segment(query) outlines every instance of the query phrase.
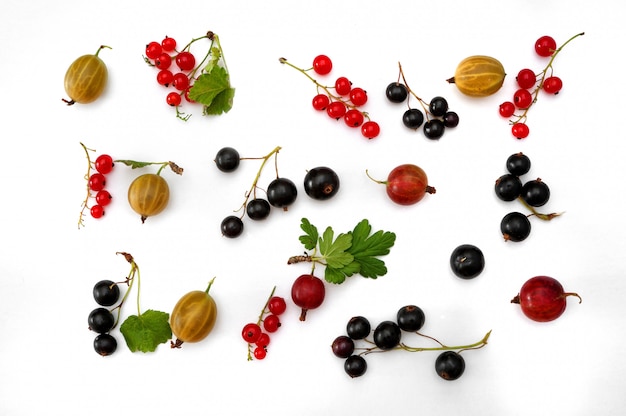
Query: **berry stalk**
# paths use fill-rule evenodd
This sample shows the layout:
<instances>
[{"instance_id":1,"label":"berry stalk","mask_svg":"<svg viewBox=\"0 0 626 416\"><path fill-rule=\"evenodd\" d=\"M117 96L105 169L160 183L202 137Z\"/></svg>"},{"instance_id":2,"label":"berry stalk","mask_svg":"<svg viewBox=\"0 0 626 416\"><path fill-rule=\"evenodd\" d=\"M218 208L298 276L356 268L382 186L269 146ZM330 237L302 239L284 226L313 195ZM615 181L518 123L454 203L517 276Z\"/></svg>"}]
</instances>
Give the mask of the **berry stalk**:
<instances>
[{"instance_id":1,"label":"berry stalk","mask_svg":"<svg viewBox=\"0 0 626 416\"><path fill-rule=\"evenodd\" d=\"M439 351L455 351L460 352L465 350L478 349L485 347L492 332L491 330L486 333L482 339L474 343L456 346L449 346L444 344L432 337L415 331L416 334L434 341L440 346L438 347L413 347L403 343L397 344L399 345L391 350L402 350L410 352ZM385 352L390 350L384 350L375 345L374 347L366 348L358 355L364 355L375 352ZM374 342L366 339L365 341L374 344Z\"/></svg>"},{"instance_id":2,"label":"berry stalk","mask_svg":"<svg viewBox=\"0 0 626 416\"><path fill-rule=\"evenodd\" d=\"M264 305L256 323L256 324L260 326L263 320L264 315L265 315L268 310L269 303L272 298L275 294L276 286L274 286ZM253 355L252 344L248 342L248 361L252 361L253 359Z\"/></svg>"}]
</instances>

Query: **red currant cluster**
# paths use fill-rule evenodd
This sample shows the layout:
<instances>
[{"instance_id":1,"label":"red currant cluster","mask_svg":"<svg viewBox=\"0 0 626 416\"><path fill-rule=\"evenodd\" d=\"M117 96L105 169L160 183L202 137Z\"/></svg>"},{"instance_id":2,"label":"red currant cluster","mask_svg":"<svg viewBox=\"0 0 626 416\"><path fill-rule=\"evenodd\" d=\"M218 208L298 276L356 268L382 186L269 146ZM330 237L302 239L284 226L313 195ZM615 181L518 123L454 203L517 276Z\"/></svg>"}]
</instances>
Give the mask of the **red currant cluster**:
<instances>
[{"instance_id":1,"label":"red currant cluster","mask_svg":"<svg viewBox=\"0 0 626 416\"><path fill-rule=\"evenodd\" d=\"M265 358L267 353L267 347L270 342L270 333L276 332L281 325L279 316L285 312L286 308L286 303L284 298L274 295L276 287L274 287L256 323L251 322L245 325L242 330L242 337L248 344L248 359L250 362L254 358L261 360Z\"/></svg>"},{"instance_id":2,"label":"red currant cluster","mask_svg":"<svg viewBox=\"0 0 626 416\"><path fill-rule=\"evenodd\" d=\"M333 86L323 85L309 75L309 71L312 70L319 75L327 75L331 72L333 65L331 59L325 55L319 55L314 58L312 68L308 69L302 69L290 63L284 58L278 59L282 64L286 64L299 71L309 78L317 86L317 94L313 97L312 105L315 110L326 112L328 116L337 120L343 119L347 126L354 128L360 128L363 136L368 139L372 139L378 136L380 132L380 125L374 121L370 120L368 113L361 110L361 107L366 104L368 98L367 93L362 87L354 87L351 81L346 77L342 76L337 78Z\"/></svg>"},{"instance_id":3,"label":"red currant cluster","mask_svg":"<svg viewBox=\"0 0 626 416\"><path fill-rule=\"evenodd\" d=\"M84 178L87 180L87 196L83 202L78 224L79 228L83 225L83 220L84 212L87 208L93 218L100 218L104 216L105 212L104 207L110 204L112 197L110 193L105 189L107 182L106 175L112 171L114 164L112 157L107 154L101 154L92 162L88 152L93 150L87 148L81 143L86 153L88 162L88 168ZM95 200L95 204L91 205L89 203L91 199ZM92 173L93 168L96 172Z\"/></svg>"},{"instance_id":4,"label":"red currant cluster","mask_svg":"<svg viewBox=\"0 0 626 416\"><path fill-rule=\"evenodd\" d=\"M529 128L526 123L528 111L537 100L540 91L550 94L558 94L562 88L563 84L561 79L553 74L553 61L565 45L577 37L584 35L584 31L568 39L564 44L557 48L557 44L553 37L547 36L543 36L536 40L534 47L536 54L541 57L550 58L549 62L543 70L537 73L528 68L521 69L516 77L518 89L514 92L512 101L507 101L499 105L499 112L502 117L508 118L513 117L510 121L512 125L512 135L518 139L525 139L529 134ZM516 111L523 111L517 114Z\"/></svg>"}]
</instances>

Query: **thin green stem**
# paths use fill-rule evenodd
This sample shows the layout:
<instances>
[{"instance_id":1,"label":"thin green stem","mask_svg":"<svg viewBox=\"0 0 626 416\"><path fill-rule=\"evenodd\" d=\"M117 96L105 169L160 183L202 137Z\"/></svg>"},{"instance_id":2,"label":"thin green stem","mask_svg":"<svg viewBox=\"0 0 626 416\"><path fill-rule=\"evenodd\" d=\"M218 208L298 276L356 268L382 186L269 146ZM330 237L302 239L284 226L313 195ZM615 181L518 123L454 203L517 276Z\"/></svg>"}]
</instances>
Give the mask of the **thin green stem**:
<instances>
[{"instance_id":1,"label":"thin green stem","mask_svg":"<svg viewBox=\"0 0 626 416\"><path fill-rule=\"evenodd\" d=\"M277 155L282 148L280 146L276 146L271 152L264 156L259 158L241 158L241 160L246 160L259 159L263 160L257 172L250 188L246 193L245 199L242 204L235 212L242 210L244 210L243 216L249 199L252 195L256 195L257 184L260 179L264 167L270 158L275 155L275 159L277 159ZM275 166L277 177L278 175L277 162L276 160Z\"/></svg>"},{"instance_id":2,"label":"thin green stem","mask_svg":"<svg viewBox=\"0 0 626 416\"><path fill-rule=\"evenodd\" d=\"M550 213L548 214L540 213L532 206L527 203L522 197L518 197L518 199L527 209L531 211L531 215L533 215L542 220L544 220L548 221L563 214L564 213Z\"/></svg>"},{"instance_id":3,"label":"thin green stem","mask_svg":"<svg viewBox=\"0 0 626 416\"><path fill-rule=\"evenodd\" d=\"M209 282L206 290L205 291L206 294L208 294L213 283L215 279L215 277L213 277Z\"/></svg>"},{"instance_id":4,"label":"thin green stem","mask_svg":"<svg viewBox=\"0 0 626 416\"><path fill-rule=\"evenodd\" d=\"M96 53L95 52L95 56L98 56L101 50L105 48L112 49L110 46L105 45L101 45L98 49Z\"/></svg>"},{"instance_id":5,"label":"thin green stem","mask_svg":"<svg viewBox=\"0 0 626 416\"><path fill-rule=\"evenodd\" d=\"M394 350L402 350L410 352L439 351L455 351L460 352L466 350L483 348L487 343L492 331L491 330L486 333L482 339L474 343L455 346L449 346L442 343L434 338L433 337L416 332L416 334L430 339L436 342L440 346L436 347L415 347L402 343L390 350L383 350L376 346L368 348L364 348L360 354L363 355L376 352L384 352ZM373 345L373 341L365 340Z\"/></svg>"},{"instance_id":6,"label":"thin green stem","mask_svg":"<svg viewBox=\"0 0 626 416\"><path fill-rule=\"evenodd\" d=\"M81 141L80 144L83 148L85 152L87 161L87 171L85 175L85 179L87 183L86 186L86 196L84 200L81 205L81 209L78 222L78 230L84 225L84 212L88 207L88 201L92 194L89 185L89 178L91 174L92 162L89 155L89 151L95 151L94 149L90 149L85 146Z\"/></svg>"},{"instance_id":7,"label":"thin green stem","mask_svg":"<svg viewBox=\"0 0 626 416\"><path fill-rule=\"evenodd\" d=\"M403 81L405 86L411 95L416 98L424 111L424 112L426 116L427 120L430 120L430 113L427 107L429 107L428 106L425 101L416 94L410 87L407 82L400 62L398 62L399 72L399 77L401 77ZM410 109L409 101L407 99L407 105Z\"/></svg>"},{"instance_id":8,"label":"thin green stem","mask_svg":"<svg viewBox=\"0 0 626 416\"><path fill-rule=\"evenodd\" d=\"M277 286L274 286L263 307L256 323L260 326L263 320L264 315L267 313L270 300L271 300L275 293L276 287ZM252 361L253 360L252 355L252 344L248 343L247 349L248 351L248 361Z\"/></svg>"}]
</instances>

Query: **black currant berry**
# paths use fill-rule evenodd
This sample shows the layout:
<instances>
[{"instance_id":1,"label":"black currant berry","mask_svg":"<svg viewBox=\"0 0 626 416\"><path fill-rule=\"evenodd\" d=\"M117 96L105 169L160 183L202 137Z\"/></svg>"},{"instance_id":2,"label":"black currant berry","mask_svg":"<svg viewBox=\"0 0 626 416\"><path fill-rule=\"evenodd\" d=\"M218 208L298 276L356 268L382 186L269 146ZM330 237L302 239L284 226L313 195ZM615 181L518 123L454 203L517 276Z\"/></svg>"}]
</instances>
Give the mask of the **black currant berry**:
<instances>
[{"instance_id":1,"label":"black currant berry","mask_svg":"<svg viewBox=\"0 0 626 416\"><path fill-rule=\"evenodd\" d=\"M525 240L530 235L531 229L531 223L527 216L518 212L511 212L504 216L501 222L500 227L502 233L504 237L505 241L519 242Z\"/></svg>"},{"instance_id":2,"label":"black currant berry","mask_svg":"<svg viewBox=\"0 0 626 416\"><path fill-rule=\"evenodd\" d=\"M341 336L336 337L331 346L334 355L340 358L347 358L353 354L355 347L354 341L349 337L345 335L341 335Z\"/></svg>"},{"instance_id":3,"label":"black currant berry","mask_svg":"<svg viewBox=\"0 0 626 416\"><path fill-rule=\"evenodd\" d=\"M271 207L268 201L264 199L260 198L255 198L248 202L246 208L246 212L249 218L253 220L261 220L266 219L269 215L271 211Z\"/></svg>"},{"instance_id":4,"label":"black currant berry","mask_svg":"<svg viewBox=\"0 0 626 416\"><path fill-rule=\"evenodd\" d=\"M440 138L444 135L445 127L443 121L439 119L432 119L424 123L424 133L427 138L435 140Z\"/></svg>"},{"instance_id":5,"label":"black currant berry","mask_svg":"<svg viewBox=\"0 0 626 416\"><path fill-rule=\"evenodd\" d=\"M408 332L415 332L421 329L424 324L425 320L425 316L423 310L417 306L413 305L408 305L399 309L397 313L397 323L400 328L401 329Z\"/></svg>"},{"instance_id":6,"label":"black currant berry","mask_svg":"<svg viewBox=\"0 0 626 416\"><path fill-rule=\"evenodd\" d=\"M89 314L88 319L88 325L89 329L100 334L106 333L110 331L113 327L115 323L115 318L109 310L105 308L96 308Z\"/></svg>"},{"instance_id":7,"label":"black currant berry","mask_svg":"<svg viewBox=\"0 0 626 416\"><path fill-rule=\"evenodd\" d=\"M450 265L453 272L456 276L465 279L471 279L476 277L483 271L485 264L485 259L481 250L476 246L469 244L463 244L454 249L450 258Z\"/></svg>"},{"instance_id":8,"label":"black currant berry","mask_svg":"<svg viewBox=\"0 0 626 416\"><path fill-rule=\"evenodd\" d=\"M307 171L304 180L304 188L307 195L312 198L318 200L326 200L331 198L339 191L340 181L338 176L335 171L327 167L317 167Z\"/></svg>"},{"instance_id":9,"label":"black currant berry","mask_svg":"<svg viewBox=\"0 0 626 416\"><path fill-rule=\"evenodd\" d=\"M508 156L506 163L506 169L512 174L517 176L521 176L529 172L531 166L531 162L528 156L521 152Z\"/></svg>"},{"instance_id":10,"label":"black currant berry","mask_svg":"<svg viewBox=\"0 0 626 416\"><path fill-rule=\"evenodd\" d=\"M244 226L242 219L236 216L232 215L225 217L221 223L221 231L223 236L230 238L235 238L240 236L243 232Z\"/></svg>"},{"instance_id":11,"label":"black currant berry","mask_svg":"<svg viewBox=\"0 0 626 416\"><path fill-rule=\"evenodd\" d=\"M353 378L362 376L367 370L367 362L362 356L358 355L353 355L348 357L344 363L344 369L347 374Z\"/></svg>"},{"instance_id":12,"label":"black currant berry","mask_svg":"<svg viewBox=\"0 0 626 416\"><path fill-rule=\"evenodd\" d=\"M430 101L429 108L430 113L437 117L445 116L444 115L448 110L448 103L446 99L440 96L436 96Z\"/></svg>"},{"instance_id":13,"label":"black currant berry","mask_svg":"<svg viewBox=\"0 0 626 416\"><path fill-rule=\"evenodd\" d=\"M459 125L459 117L457 113L452 111L449 111L444 114L443 118L444 126L446 127L453 128Z\"/></svg>"},{"instance_id":14,"label":"black currant berry","mask_svg":"<svg viewBox=\"0 0 626 416\"><path fill-rule=\"evenodd\" d=\"M297 197L297 189L295 184L290 179L284 178L275 178L269 185L267 189L267 195L269 203L273 206L287 210L288 206L294 203Z\"/></svg>"},{"instance_id":15,"label":"black currant berry","mask_svg":"<svg viewBox=\"0 0 626 416\"><path fill-rule=\"evenodd\" d=\"M393 82L388 85L386 89L386 95L389 101L396 103L402 103L407 99L408 95L408 90L405 85L398 82Z\"/></svg>"},{"instance_id":16,"label":"black currant berry","mask_svg":"<svg viewBox=\"0 0 626 416\"><path fill-rule=\"evenodd\" d=\"M435 370L440 377L446 380L456 380L464 373L465 367L465 362L463 358L459 353L452 351L443 351L437 358L435 362Z\"/></svg>"},{"instance_id":17,"label":"black currant berry","mask_svg":"<svg viewBox=\"0 0 626 416\"><path fill-rule=\"evenodd\" d=\"M391 321L383 321L378 325L374 331L373 338L375 344L382 350L389 350L394 348L400 343L401 337L401 330L399 326L395 322Z\"/></svg>"},{"instance_id":18,"label":"black currant berry","mask_svg":"<svg viewBox=\"0 0 626 416\"><path fill-rule=\"evenodd\" d=\"M518 198L522 191L522 183L518 176L509 173L501 176L496 180L494 188L496 196L503 201L512 201Z\"/></svg>"},{"instance_id":19,"label":"black currant berry","mask_svg":"<svg viewBox=\"0 0 626 416\"><path fill-rule=\"evenodd\" d=\"M366 338L370 334L371 330L371 326L369 321L365 317L361 316L355 316L350 319L347 324L346 331L349 337L354 340L358 340Z\"/></svg>"},{"instance_id":20,"label":"black currant berry","mask_svg":"<svg viewBox=\"0 0 626 416\"><path fill-rule=\"evenodd\" d=\"M120 290L117 284L110 280L101 280L94 285L93 290L93 296L95 300L99 305L104 306L110 306L116 303L119 299L120 294Z\"/></svg>"},{"instance_id":21,"label":"black currant berry","mask_svg":"<svg viewBox=\"0 0 626 416\"><path fill-rule=\"evenodd\" d=\"M541 179L537 179L526 182L523 186L521 191L521 195L524 201L529 205L535 207L539 207L544 205L548 202L550 195L550 190L548 186Z\"/></svg>"},{"instance_id":22,"label":"black currant berry","mask_svg":"<svg viewBox=\"0 0 626 416\"><path fill-rule=\"evenodd\" d=\"M95 351L102 356L107 356L112 354L116 351L117 347L117 343L116 339L112 335L105 333L97 335L94 341L93 345Z\"/></svg>"},{"instance_id":23,"label":"black currant berry","mask_svg":"<svg viewBox=\"0 0 626 416\"><path fill-rule=\"evenodd\" d=\"M224 147L217 152L215 159L216 166L223 172L231 172L235 171L238 167L240 163L240 156L237 150L231 147Z\"/></svg>"},{"instance_id":24,"label":"black currant berry","mask_svg":"<svg viewBox=\"0 0 626 416\"><path fill-rule=\"evenodd\" d=\"M418 128L423 124L424 118L422 111L416 108L411 108L404 112L402 119L403 123L407 128L414 129Z\"/></svg>"}]
</instances>

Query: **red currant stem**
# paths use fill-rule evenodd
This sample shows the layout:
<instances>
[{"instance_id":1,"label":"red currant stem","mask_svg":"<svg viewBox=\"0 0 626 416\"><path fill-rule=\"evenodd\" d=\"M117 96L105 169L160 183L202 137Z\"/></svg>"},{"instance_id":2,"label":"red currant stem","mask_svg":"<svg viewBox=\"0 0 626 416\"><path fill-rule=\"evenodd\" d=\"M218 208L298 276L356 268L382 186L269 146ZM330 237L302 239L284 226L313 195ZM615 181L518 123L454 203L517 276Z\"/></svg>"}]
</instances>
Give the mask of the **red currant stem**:
<instances>
[{"instance_id":1,"label":"red currant stem","mask_svg":"<svg viewBox=\"0 0 626 416\"><path fill-rule=\"evenodd\" d=\"M534 207L528 204L522 197L518 197L518 199L525 207L531 211L531 215L535 216L540 219L548 221L553 219L554 218L562 215L564 213L547 213L549 214L541 213L537 212Z\"/></svg>"},{"instance_id":2,"label":"red currant stem","mask_svg":"<svg viewBox=\"0 0 626 416\"><path fill-rule=\"evenodd\" d=\"M409 86L407 82L400 62L398 62L399 72L399 78L401 77L406 87L411 95L417 99L424 111L426 116L427 120L430 120L430 116L429 118L430 113L427 108L427 106L424 100L417 95ZM409 102L407 99L407 104L410 108Z\"/></svg>"},{"instance_id":3,"label":"red currant stem","mask_svg":"<svg viewBox=\"0 0 626 416\"><path fill-rule=\"evenodd\" d=\"M492 331L490 329L481 340L471 344L455 346L449 346L442 343L432 337L419 333L416 334L432 339L440 345L439 347L415 347L402 343L401 343L396 347L390 350L383 350L376 346L365 348L363 352L358 355L364 355L376 352L385 352L393 350L403 350L409 352L439 351L455 351L460 352L466 350L483 348L487 343ZM366 339L365 341L375 345L374 342Z\"/></svg>"},{"instance_id":4,"label":"red currant stem","mask_svg":"<svg viewBox=\"0 0 626 416\"><path fill-rule=\"evenodd\" d=\"M533 99L528 107L524 111L521 115L517 116L515 120L510 120L510 124L516 124L521 122L525 122L527 118L527 114L530 109L536 102L538 98L539 93L543 87L544 81L545 81L548 70L550 70L552 75L553 69L553 62L556 57L567 44L576 38L585 34L584 32L580 32L570 38L554 51L548 63L544 69L540 73L540 77L538 85L535 88L532 93Z\"/></svg>"},{"instance_id":5,"label":"red currant stem","mask_svg":"<svg viewBox=\"0 0 626 416\"><path fill-rule=\"evenodd\" d=\"M271 299L274 295L276 288L276 286L274 286L269 296L268 297L266 302L259 316L257 321L257 325L261 326L260 325L263 320L264 315L266 314L268 310L268 306ZM253 360L252 355L252 344L248 343L248 361L252 361Z\"/></svg>"},{"instance_id":6,"label":"red currant stem","mask_svg":"<svg viewBox=\"0 0 626 416\"><path fill-rule=\"evenodd\" d=\"M187 114L181 111L180 112L179 106L175 106L176 116L178 118L184 121L188 121L188 120L191 116L191 114ZM181 91L181 97L183 93Z\"/></svg>"},{"instance_id":7,"label":"red currant stem","mask_svg":"<svg viewBox=\"0 0 626 416\"><path fill-rule=\"evenodd\" d=\"M86 190L86 196L84 200L81 205L81 209L78 222L78 230L84 225L84 212L88 207L88 199L92 196L88 181L91 174L92 162L89 155L89 151L95 152L95 150L88 148L81 142L79 143L83 148L85 152L88 164L87 171L85 175L85 180L87 181Z\"/></svg>"},{"instance_id":8,"label":"red currant stem","mask_svg":"<svg viewBox=\"0 0 626 416\"><path fill-rule=\"evenodd\" d=\"M275 163L276 173L278 177L277 160L276 162L278 153L281 149L281 147L277 145L271 152L264 156L259 158L241 158L241 160L246 160L261 159L262 161L260 168L259 168L250 188L246 193L245 198L242 204L235 212L242 210L246 207L249 199L251 195L255 195L256 188L261 175L265 165L273 155L275 159Z\"/></svg>"}]
</instances>

